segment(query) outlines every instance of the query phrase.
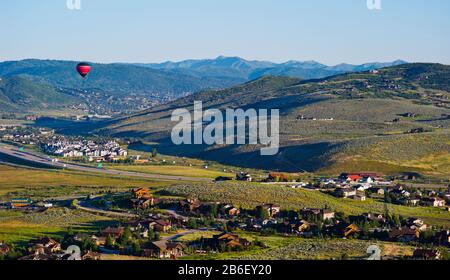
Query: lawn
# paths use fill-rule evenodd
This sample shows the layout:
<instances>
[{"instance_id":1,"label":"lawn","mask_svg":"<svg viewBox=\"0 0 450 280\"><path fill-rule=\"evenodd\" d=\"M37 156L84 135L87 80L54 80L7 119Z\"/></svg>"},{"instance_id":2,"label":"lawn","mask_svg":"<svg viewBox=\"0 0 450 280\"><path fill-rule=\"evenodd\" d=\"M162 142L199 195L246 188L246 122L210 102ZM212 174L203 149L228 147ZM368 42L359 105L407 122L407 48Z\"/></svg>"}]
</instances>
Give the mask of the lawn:
<instances>
[{"instance_id":1,"label":"lawn","mask_svg":"<svg viewBox=\"0 0 450 280\"><path fill-rule=\"evenodd\" d=\"M78 194L84 194L97 193L98 191L121 190L140 187L155 188L171 184L171 182L165 181L158 181L147 179L131 178L113 177L105 175L93 174L71 171L63 171L36 169L19 168L2 165L0 165L0 198L6 194L15 195L13 196L22 194L28 197L39 198L47 198L64 196Z\"/></svg>"},{"instance_id":2,"label":"lawn","mask_svg":"<svg viewBox=\"0 0 450 280\"><path fill-rule=\"evenodd\" d=\"M23 244L31 239L46 236L57 238L62 238L65 234L68 228L72 228L74 232L79 232L96 233L101 229L118 222L106 217L90 214L82 211L65 208L54 208L41 213L20 214L20 212L0 211L0 240L10 243L18 243Z\"/></svg>"},{"instance_id":3,"label":"lawn","mask_svg":"<svg viewBox=\"0 0 450 280\"><path fill-rule=\"evenodd\" d=\"M110 166L107 168L118 170L127 171L131 171L144 173L155 174L169 175L178 176L197 177L204 178L215 178L221 176L235 177L235 174L201 168L199 167L182 166L176 165L146 165L142 166L122 165L117 165L115 166Z\"/></svg>"},{"instance_id":4,"label":"lawn","mask_svg":"<svg viewBox=\"0 0 450 280\"><path fill-rule=\"evenodd\" d=\"M55 237L62 236L61 228L54 226L45 226L38 224L32 224L22 221L13 219L15 220L4 220L0 221L0 240L9 243L20 243L25 244L31 239L36 238L40 236L46 236Z\"/></svg>"}]
</instances>

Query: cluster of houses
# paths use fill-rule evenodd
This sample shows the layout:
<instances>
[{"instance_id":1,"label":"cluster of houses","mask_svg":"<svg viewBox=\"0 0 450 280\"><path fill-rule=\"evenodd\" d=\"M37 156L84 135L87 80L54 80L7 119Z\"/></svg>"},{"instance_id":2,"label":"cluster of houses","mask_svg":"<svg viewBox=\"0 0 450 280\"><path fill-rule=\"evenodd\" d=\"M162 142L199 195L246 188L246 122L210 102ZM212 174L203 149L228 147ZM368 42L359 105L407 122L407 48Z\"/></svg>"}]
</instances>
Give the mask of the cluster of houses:
<instances>
[{"instance_id":1,"label":"cluster of houses","mask_svg":"<svg viewBox=\"0 0 450 280\"><path fill-rule=\"evenodd\" d=\"M190 243L189 246L190 246L196 249L196 252L201 253L211 251L220 252L238 250L244 250L249 248L252 244L248 239L242 238L237 234L232 233L228 232L223 232L219 234L214 235L210 238L201 238Z\"/></svg>"},{"instance_id":2,"label":"cluster of houses","mask_svg":"<svg viewBox=\"0 0 450 280\"><path fill-rule=\"evenodd\" d=\"M139 249L139 256L163 259L176 259L182 257L187 251L187 247L194 249L196 253L220 252L245 250L250 248L252 243L234 233L237 228L243 231L259 232L263 234L278 234L307 237L326 236L345 239L354 238L372 238L389 241L407 243L421 240L423 233L432 230L423 220L416 218L410 218L393 223L392 217L377 213L365 213L360 215L346 216L327 208L304 208L297 211L286 211L281 209L280 205L270 203L257 206L255 210L242 210L230 204L216 203L203 203L195 198L178 201L176 211L187 216L175 215L148 214L144 217L122 223L120 226L103 228L98 235L77 234L72 238L81 244L87 239L98 249L86 251L82 254L81 259L90 260L96 260L101 258L101 254L119 254L127 252L122 238L131 231L133 242L138 239ZM217 206L218 215L217 226L221 223L226 223L225 231L210 238L202 238L189 242L177 242L170 238L159 238L160 234L170 232L175 229L183 228L188 230L192 229L187 220L192 218L210 216L211 206ZM61 244L50 238L43 238L30 241L26 255L19 259L26 260L58 260L67 258L65 251L61 249ZM439 246L450 246L450 231L433 229L433 238L432 243ZM138 207L144 203L154 198L147 188L132 190L132 198ZM413 259L439 259L442 255L436 250L419 248L414 253ZM9 249L7 245L0 243L0 252L8 253Z\"/></svg>"},{"instance_id":3,"label":"cluster of houses","mask_svg":"<svg viewBox=\"0 0 450 280\"><path fill-rule=\"evenodd\" d=\"M445 209L450 210L446 203L450 201L450 188L445 192L438 193L435 191L429 191L425 193L418 190L412 191L400 185L396 185L393 181L387 181L379 175L374 173L343 173L338 178L324 179L321 182L321 187L334 190L333 194L338 197L354 199L360 201L366 201L368 193L380 196L385 196L390 199L390 203L399 204L410 206L425 206L447 208Z\"/></svg>"},{"instance_id":4,"label":"cluster of houses","mask_svg":"<svg viewBox=\"0 0 450 280\"><path fill-rule=\"evenodd\" d=\"M206 216L210 215L212 206L216 206L218 215L223 218L227 217L231 218L239 216L241 213L240 209L230 204L216 203L210 204L212 203L203 203L196 199L191 199L187 198L189 199L179 201L176 208L178 212L186 215L193 216L197 216L201 215Z\"/></svg>"},{"instance_id":5,"label":"cluster of houses","mask_svg":"<svg viewBox=\"0 0 450 280\"><path fill-rule=\"evenodd\" d=\"M72 255L63 250L60 243L53 239L48 237L43 237L45 238L41 238L30 240L27 247L27 252L24 256L19 258L19 260L40 260L38 261L47 260L68 260ZM101 260L101 254L96 252L88 251L83 254L80 253L79 260Z\"/></svg>"},{"instance_id":6,"label":"cluster of houses","mask_svg":"<svg viewBox=\"0 0 450 280\"><path fill-rule=\"evenodd\" d=\"M297 120L304 120L321 121L332 121L335 119L333 118L322 118L310 117L303 115L299 115L298 117L297 115Z\"/></svg>"},{"instance_id":7,"label":"cluster of houses","mask_svg":"<svg viewBox=\"0 0 450 280\"><path fill-rule=\"evenodd\" d=\"M45 140L54 135L54 130L43 128L25 128L21 126L0 126L0 136L2 140L9 141L17 143L24 145L34 145L40 142Z\"/></svg>"},{"instance_id":8,"label":"cluster of houses","mask_svg":"<svg viewBox=\"0 0 450 280\"><path fill-rule=\"evenodd\" d=\"M420 219L416 218L411 218L401 221L401 224L393 225L389 219L382 214L370 213L366 213L345 218L337 216L335 212L329 209L324 209L304 208L293 214L287 214L281 210L280 205L270 204L266 204L256 207L262 209L268 214L263 217L256 217L257 210L249 213L241 214L241 211L232 205L220 204L221 209L227 209L226 215L231 218L227 225L232 228L238 228L245 231L264 232L269 229L275 232L300 236L309 236L326 235L347 238L358 236L363 233L363 228L365 224L369 225L366 231L374 237L380 237L381 239L396 242L405 242L418 241L421 235L421 233L432 229ZM191 199L180 202L178 210L186 214L194 215L201 213L205 215L209 214L207 205L197 200ZM435 241L447 246L450 244L450 231L438 231L436 234L440 239Z\"/></svg>"},{"instance_id":9,"label":"cluster of houses","mask_svg":"<svg viewBox=\"0 0 450 280\"><path fill-rule=\"evenodd\" d=\"M450 186L446 192L427 191L413 190L409 190L401 186L396 186L389 190L388 194L391 201L393 203L411 206L426 206L431 207L444 208L449 211L450 211L449 205L448 207L446 202L450 202Z\"/></svg>"},{"instance_id":10,"label":"cluster of houses","mask_svg":"<svg viewBox=\"0 0 450 280\"><path fill-rule=\"evenodd\" d=\"M170 258L175 259L183 256L184 247L183 244L166 239L158 240L152 240L151 239L150 232L157 233L166 233L172 230L173 225L180 225L185 222L175 217L163 218L158 215L149 215L148 217L130 221L118 227L108 227L102 230L100 236L98 237L94 235L88 237L99 247L100 252L105 253L121 253L119 251L104 247L107 245L107 239L109 238L112 245L116 245L119 239L124 235L126 228L127 228L136 236L143 240L149 241L151 242L144 242L141 252L141 256L159 258L163 259ZM76 236L76 240L82 240L86 238L86 236Z\"/></svg>"},{"instance_id":11,"label":"cluster of houses","mask_svg":"<svg viewBox=\"0 0 450 280\"><path fill-rule=\"evenodd\" d=\"M29 198L24 198L19 197L15 198L11 198L9 201L0 201L0 209L20 210L33 211L40 211L48 209L53 207L53 203L44 201L36 202L33 201Z\"/></svg>"},{"instance_id":12,"label":"cluster of houses","mask_svg":"<svg viewBox=\"0 0 450 280\"><path fill-rule=\"evenodd\" d=\"M46 153L61 157L68 158L87 157L91 161L115 161L127 156L128 154L127 150L123 149L117 142L113 141L97 142L93 140L69 140L64 137L55 137L41 145L42 150Z\"/></svg>"}]
</instances>

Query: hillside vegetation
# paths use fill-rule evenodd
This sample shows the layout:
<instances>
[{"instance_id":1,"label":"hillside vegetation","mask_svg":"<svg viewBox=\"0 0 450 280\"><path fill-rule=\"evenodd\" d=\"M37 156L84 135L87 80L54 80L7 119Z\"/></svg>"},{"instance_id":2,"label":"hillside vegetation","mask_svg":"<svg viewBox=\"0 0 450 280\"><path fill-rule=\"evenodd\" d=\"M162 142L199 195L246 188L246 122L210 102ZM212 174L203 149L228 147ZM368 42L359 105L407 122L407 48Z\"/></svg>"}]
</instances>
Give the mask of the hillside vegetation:
<instances>
[{"instance_id":1,"label":"hillside vegetation","mask_svg":"<svg viewBox=\"0 0 450 280\"><path fill-rule=\"evenodd\" d=\"M395 174L414 171L448 180L450 140L449 128L450 120L449 90L450 66L435 64L406 64L373 71L347 74L316 80L306 80L282 77L265 77L225 90L205 91L123 118L108 123L105 127L98 129L96 133L127 137L136 137L158 143L158 151L171 155L195 157L245 167L289 171L327 172L338 173L347 169L357 171L377 171L389 174ZM281 117L280 123L281 143L280 153L274 157L260 157L258 146L173 146L170 139L170 131L174 124L170 120L172 110L179 108L193 109L194 100L202 100L204 108L231 108L280 109Z\"/></svg>"},{"instance_id":2,"label":"hillside vegetation","mask_svg":"<svg viewBox=\"0 0 450 280\"><path fill-rule=\"evenodd\" d=\"M81 99L59 92L53 87L51 85L44 82L36 82L25 76L14 76L13 78L0 79L0 110L3 112L12 112L16 113L25 112L31 112L39 110L60 109L83 101Z\"/></svg>"},{"instance_id":3,"label":"hillside vegetation","mask_svg":"<svg viewBox=\"0 0 450 280\"><path fill-rule=\"evenodd\" d=\"M223 183L219 184L207 184L181 185L171 186L164 188L164 192L172 195L193 198L197 198L203 201L231 203L237 207L241 207L245 209L254 209L256 206L267 203L274 203L279 205L284 209L299 210L305 207L316 208L323 208L327 207L337 211L343 212L348 215L355 215L365 213L382 213L384 210L384 203L370 199L363 202L347 199L338 198L316 191L289 188L284 186L280 186L249 184L245 185L234 183ZM424 219L427 223L438 226L450 226L450 212L441 209L426 207L411 207L395 205L389 205L389 211L398 215L406 217L419 217Z\"/></svg>"}]
</instances>

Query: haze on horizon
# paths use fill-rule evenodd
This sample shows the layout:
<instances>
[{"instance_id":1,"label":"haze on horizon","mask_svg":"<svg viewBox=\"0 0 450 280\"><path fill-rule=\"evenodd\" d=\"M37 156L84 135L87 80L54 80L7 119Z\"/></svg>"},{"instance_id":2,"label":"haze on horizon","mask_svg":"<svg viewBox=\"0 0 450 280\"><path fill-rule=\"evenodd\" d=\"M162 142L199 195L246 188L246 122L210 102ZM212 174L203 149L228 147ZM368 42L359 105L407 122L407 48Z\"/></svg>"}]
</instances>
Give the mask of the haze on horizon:
<instances>
[{"instance_id":1,"label":"haze on horizon","mask_svg":"<svg viewBox=\"0 0 450 280\"><path fill-rule=\"evenodd\" d=\"M84 60L96 62L138 62L142 63L211 58L219 56L237 56L251 60L266 60L276 62L313 60L329 65L344 63L360 64L377 61L382 62L402 59L411 62L434 62L450 64L450 0L382 0L382 11L368 10L365 0L349 0L345 1L325 0L308 1L292 0L275 1L271 0L219 0L215 1L201 0L135 0L131 1L117 0L82 0L82 10L67 10L66 0L43 0L37 1L17 0L0 2L0 23L3 27L0 48L0 61L32 58L45 59Z\"/></svg>"}]
</instances>

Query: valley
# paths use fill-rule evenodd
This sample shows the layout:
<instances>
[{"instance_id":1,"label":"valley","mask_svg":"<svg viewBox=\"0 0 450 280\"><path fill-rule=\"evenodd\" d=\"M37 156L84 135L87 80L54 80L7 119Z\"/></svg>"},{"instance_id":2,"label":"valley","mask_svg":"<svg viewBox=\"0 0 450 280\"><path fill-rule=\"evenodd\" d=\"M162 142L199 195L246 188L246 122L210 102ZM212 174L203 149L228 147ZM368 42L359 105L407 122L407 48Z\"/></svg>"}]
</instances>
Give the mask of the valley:
<instances>
[{"instance_id":1,"label":"valley","mask_svg":"<svg viewBox=\"0 0 450 280\"><path fill-rule=\"evenodd\" d=\"M185 260L232 259L250 260L271 259L317 259L324 260L365 259L369 245L378 245L385 259L412 259L423 247L432 246L435 253L446 259L449 253L446 240L450 223L449 196L450 148L448 86L449 66L435 64L401 64L395 66L310 80L293 77L266 76L224 89L203 89L194 93L179 91L177 98L148 102L130 97L122 92L143 90L136 85L113 93L131 99L127 106L136 110L113 115L114 102L122 103L120 110L126 108L120 98L109 103L112 112L98 106L106 96L102 90L55 89L60 81L42 77L36 80L20 76L2 80L3 96L7 96L5 116L0 122L0 240L10 251L1 258L16 259L60 259L62 250L58 249L37 254L29 254L37 245L63 247L75 244L83 251L83 259L120 259L151 260L173 258ZM260 145L174 145L170 140L172 111L179 108L193 109L194 101L202 101L205 108L280 109L280 152L272 157L260 156ZM39 113L19 109L28 104L39 109ZM132 66L156 71L155 65ZM7 92L21 93L15 101ZM73 112L50 114L68 108ZM102 82L100 76L86 83ZM195 76L209 68L199 67ZM73 118L78 111L83 117Z\"/></svg>"}]
</instances>

